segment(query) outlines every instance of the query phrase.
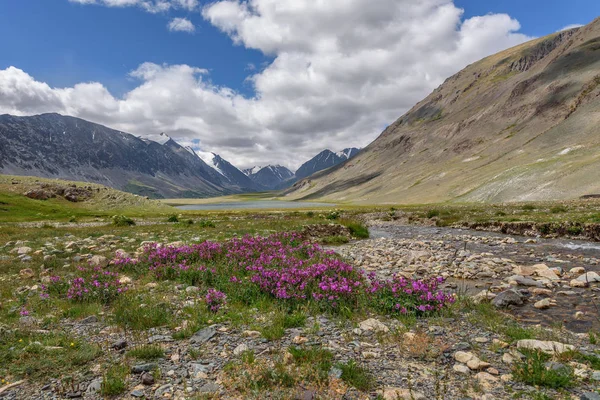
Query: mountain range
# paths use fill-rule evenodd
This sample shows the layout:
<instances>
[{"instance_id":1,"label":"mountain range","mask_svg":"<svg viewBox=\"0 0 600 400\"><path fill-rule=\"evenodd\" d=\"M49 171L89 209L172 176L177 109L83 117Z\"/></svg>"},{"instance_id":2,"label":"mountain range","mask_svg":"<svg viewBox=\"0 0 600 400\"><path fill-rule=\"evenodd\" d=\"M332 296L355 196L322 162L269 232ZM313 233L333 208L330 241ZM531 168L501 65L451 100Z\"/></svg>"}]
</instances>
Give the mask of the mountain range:
<instances>
[{"instance_id":1,"label":"mountain range","mask_svg":"<svg viewBox=\"0 0 600 400\"><path fill-rule=\"evenodd\" d=\"M20 117L0 114L0 173L65 179L98 183L129 192L154 198L197 197L208 197L238 193L262 191L283 188L293 184L296 179L294 173L285 167L268 165L261 168L254 168L243 172L217 154L198 151L181 145L164 133L155 141L145 139L77 118L55 114L44 114L34 116Z\"/></svg>"},{"instance_id":2,"label":"mountain range","mask_svg":"<svg viewBox=\"0 0 600 400\"><path fill-rule=\"evenodd\" d=\"M493 55L471 65L447 79L441 86L384 130L378 138L351 160L297 182L286 194L289 199L321 199L376 204L464 201L493 202L570 199L600 193L600 18L589 25L552 34Z\"/></svg>"}]
</instances>

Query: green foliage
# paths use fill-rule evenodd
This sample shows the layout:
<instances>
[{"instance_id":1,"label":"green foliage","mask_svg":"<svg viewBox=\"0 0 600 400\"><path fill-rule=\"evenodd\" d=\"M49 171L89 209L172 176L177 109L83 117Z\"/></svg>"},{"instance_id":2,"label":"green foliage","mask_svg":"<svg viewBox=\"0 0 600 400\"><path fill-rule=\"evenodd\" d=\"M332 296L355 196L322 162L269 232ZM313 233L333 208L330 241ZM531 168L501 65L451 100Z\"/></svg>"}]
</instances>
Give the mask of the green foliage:
<instances>
[{"instance_id":1,"label":"green foliage","mask_svg":"<svg viewBox=\"0 0 600 400\"><path fill-rule=\"evenodd\" d=\"M275 364L274 369L263 369L260 374L254 385L256 389L268 389L274 387L285 387L290 388L296 386L296 381L294 377L288 372L283 363L279 362Z\"/></svg>"},{"instance_id":2,"label":"green foliage","mask_svg":"<svg viewBox=\"0 0 600 400\"><path fill-rule=\"evenodd\" d=\"M536 206L532 204L527 204L523 206L522 205L522 210L525 211L532 211L536 210Z\"/></svg>"},{"instance_id":3,"label":"green foliage","mask_svg":"<svg viewBox=\"0 0 600 400\"><path fill-rule=\"evenodd\" d=\"M550 208L550 212L554 214L558 214L567 212L568 210L565 206L559 205Z\"/></svg>"},{"instance_id":4,"label":"green foliage","mask_svg":"<svg viewBox=\"0 0 600 400\"><path fill-rule=\"evenodd\" d=\"M144 345L136 347L127 352L127 356L138 359L147 360L152 360L162 358L164 357L164 351L160 345L155 345L149 344L151 345Z\"/></svg>"},{"instance_id":5,"label":"green foliage","mask_svg":"<svg viewBox=\"0 0 600 400\"><path fill-rule=\"evenodd\" d=\"M179 218L176 214L172 214L167 218L167 222L174 223L175 223L179 222Z\"/></svg>"},{"instance_id":6,"label":"green foliage","mask_svg":"<svg viewBox=\"0 0 600 400\"><path fill-rule=\"evenodd\" d=\"M427 211L426 216L426 217L430 219L436 217L440 216L440 211L435 209L434 209Z\"/></svg>"},{"instance_id":7,"label":"green foliage","mask_svg":"<svg viewBox=\"0 0 600 400\"><path fill-rule=\"evenodd\" d=\"M345 363L338 363L337 365L342 371L341 379L348 384L362 391L366 391L371 389L374 385L374 379L371 373L365 368L358 365L353 359Z\"/></svg>"},{"instance_id":8,"label":"green foliage","mask_svg":"<svg viewBox=\"0 0 600 400\"><path fill-rule=\"evenodd\" d=\"M106 396L114 396L124 393L127 387L125 380L129 373L129 368L125 365L112 365L106 372L103 377L103 381L101 387L101 393Z\"/></svg>"},{"instance_id":9,"label":"green foliage","mask_svg":"<svg viewBox=\"0 0 600 400\"><path fill-rule=\"evenodd\" d=\"M323 237L320 242L326 245L340 245L349 243L349 239L345 236L338 235L336 236L329 236Z\"/></svg>"},{"instance_id":10,"label":"green foliage","mask_svg":"<svg viewBox=\"0 0 600 400\"><path fill-rule=\"evenodd\" d=\"M366 239L370 237L369 231L367 226L357 221L345 220L341 223L348 228L353 236L360 239Z\"/></svg>"},{"instance_id":11,"label":"green foliage","mask_svg":"<svg viewBox=\"0 0 600 400\"><path fill-rule=\"evenodd\" d=\"M155 327L167 325L171 322L172 312L166 303L157 303L149 298L145 303L142 298L129 294L120 297L115 305L114 312L114 318L116 323L121 326L136 330L143 330Z\"/></svg>"},{"instance_id":12,"label":"green foliage","mask_svg":"<svg viewBox=\"0 0 600 400\"><path fill-rule=\"evenodd\" d=\"M115 226L122 227L131 226L135 225L135 221L132 219L126 216L122 215L114 215L112 218L112 224Z\"/></svg>"},{"instance_id":13,"label":"green foliage","mask_svg":"<svg viewBox=\"0 0 600 400\"><path fill-rule=\"evenodd\" d=\"M563 388L567 388L573 386L575 378L573 370L571 367L565 365L557 369L547 368L545 364L550 358L550 356L540 351L523 351L525 359L516 361L513 370L513 376L518 380L527 384L552 388L554 389Z\"/></svg>"},{"instance_id":14,"label":"green foliage","mask_svg":"<svg viewBox=\"0 0 600 400\"><path fill-rule=\"evenodd\" d=\"M333 355L330 351L317 347L308 348L291 347L287 350L292 356L295 363L300 366L309 366L308 375L304 378L309 381L323 382L327 381L329 372L332 366Z\"/></svg>"},{"instance_id":15,"label":"green foliage","mask_svg":"<svg viewBox=\"0 0 600 400\"><path fill-rule=\"evenodd\" d=\"M331 220L336 220L340 218L340 212L337 210L333 210L335 211L331 211L326 215L326 219Z\"/></svg>"},{"instance_id":16,"label":"green foliage","mask_svg":"<svg viewBox=\"0 0 600 400\"><path fill-rule=\"evenodd\" d=\"M216 226L216 225L213 221L209 220L202 220L198 222L198 225L202 228L215 228Z\"/></svg>"}]
</instances>

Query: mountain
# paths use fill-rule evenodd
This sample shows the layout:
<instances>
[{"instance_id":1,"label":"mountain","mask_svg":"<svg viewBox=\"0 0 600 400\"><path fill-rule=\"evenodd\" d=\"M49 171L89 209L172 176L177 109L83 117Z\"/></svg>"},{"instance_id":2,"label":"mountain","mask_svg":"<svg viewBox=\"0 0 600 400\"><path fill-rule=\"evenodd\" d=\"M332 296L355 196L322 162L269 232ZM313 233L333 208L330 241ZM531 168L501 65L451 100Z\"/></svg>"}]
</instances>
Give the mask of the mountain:
<instances>
[{"instance_id":1,"label":"mountain","mask_svg":"<svg viewBox=\"0 0 600 400\"><path fill-rule=\"evenodd\" d=\"M26 117L19 117L8 115L0 115L0 174L27 175L100 183L118 189L155 198L170 197L206 197L248 191L250 182L244 179L236 180L234 171L229 178L220 172L215 165L209 165L196 154L178 144L166 134L162 134L158 142L144 139L77 118L52 113ZM223 170L228 169L227 163L220 159Z\"/></svg>"},{"instance_id":2,"label":"mountain","mask_svg":"<svg viewBox=\"0 0 600 400\"><path fill-rule=\"evenodd\" d=\"M351 201L357 203L419 203L449 201L501 202L575 198L600 192L600 18L586 26L561 32L520 45L472 64L448 79L432 93L386 129L376 140L349 161L296 183L286 194L291 199L307 199L318 198Z\"/></svg>"},{"instance_id":3,"label":"mountain","mask_svg":"<svg viewBox=\"0 0 600 400\"><path fill-rule=\"evenodd\" d=\"M188 150L203 160L207 165L211 167L217 172L230 184L237 187L246 192L260 190L264 189L243 172L222 157L214 153L207 153L196 151L188 147Z\"/></svg>"},{"instance_id":4,"label":"mountain","mask_svg":"<svg viewBox=\"0 0 600 400\"><path fill-rule=\"evenodd\" d=\"M334 153L327 149L323 151L305 163L296 171L295 175L297 179L302 179L322 170L335 166L345 161L359 153L359 149L353 148L347 148L338 153Z\"/></svg>"},{"instance_id":5,"label":"mountain","mask_svg":"<svg viewBox=\"0 0 600 400\"><path fill-rule=\"evenodd\" d=\"M288 181L294 177L294 173L287 168L280 165L269 165L265 167L256 166L252 168L244 170L244 173L255 183L268 190L278 189Z\"/></svg>"}]
</instances>

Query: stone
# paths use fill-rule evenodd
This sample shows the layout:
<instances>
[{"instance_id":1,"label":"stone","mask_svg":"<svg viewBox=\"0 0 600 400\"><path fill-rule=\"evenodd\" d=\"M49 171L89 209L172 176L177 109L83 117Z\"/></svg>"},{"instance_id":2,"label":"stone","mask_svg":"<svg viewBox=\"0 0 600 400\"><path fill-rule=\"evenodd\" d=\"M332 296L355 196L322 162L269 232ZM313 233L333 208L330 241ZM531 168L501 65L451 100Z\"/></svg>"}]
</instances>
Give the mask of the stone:
<instances>
[{"instance_id":1,"label":"stone","mask_svg":"<svg viewBox=\"0 0 600 400\"><path fill-rule=\"evenodd\" d=\"M387 333L389 332L389 328L387 326L376 319L372 318L371 318L364 321L359 324L360 329L364 331L369 331Z\"/></svg>"},{"instance_id":2,"label":"stone","mask_svg":"<svg viewBox=\"0 0 600 400\"><path fill-rule=\"evenodd\" d=\"M463 374L470 374L470 370L466 365L462 364L456 364L453 366L453 370L458 373Z\"/></svg>"},{"instance_id":3,"label":"stone","mask_svg":"<svg viewBox=\"0 0 600 400\"><path fill-rule=\"evenodd\" d=\"M570 269L570 271L569 272L574 275L580 275L585 273L585 268L583 267L577 267Z\"/></svg>"},{"instance_id":4,"label":"stone","mask_svg":"<svg viewBox=\"0 0 600 400\"><path fill-rule=\"evenodd\" d=\"M244 344L240 344L234 349L233 353L235 356L239 356L243 353L249 350L249 349L248 345Z\"/></svg>"},{"instance_id":5,"label":"stone","mask_svg":"<svg viewBox=\"0 0 600 400\"><path fill-rule=\"evenodd\" d=\"M504 353L502 357L502 361L506 364L510 364L509 365L514 363L515 359L513 356L508 353Z\"/></svg>"},{"instance_id":6,"label":"stone","mask_svg":"<svg viewBox=\"0 0 600 400\"><path fill-rule=\"evenodd\" d=\"M516 282L520 285L525 286L530 286L543 287L542 283L536 280L524 277L520 275L515 275L508 278L507 279L508 282L512 281Z\"/></svg>"},{"instance_id":7,"label":"stone","mask_svg":"<svg viewBox=\"0 0 600 400\"><path fill-rule=\"evenodd\" d=\"M118 278L120 284L124 285L128 285L132 283L132 279L131 278L126 276L123 276Z\"/></svg>"},{"instance_id":8,"label":"stone","mask_svg":"<svg viewBox=\"0 0 600 400\"><path fill-rule=\"evenodd\" d=\"M575 279L570 281L570 287L577 288L584 288L588 286L588 283L584 281L580 281L580 280Z\"/></svg>"},{"instance_id":9,"label":"stone","mask_svg":"<svg viewBox=\"0 0 600 400\"><path fill-rule=\"evenodd\" d=\"M21 270L20 269L19 275L21 279L30 279L34 277L35 275L34 271L30 268L26 268Z\"/></svg>"},{"instance_id":10,"label":"stone","mask_svg":"<svg viewBox=\"0 0 600 400\"><path fill-rule=\"evenodd\" d=\"M136 389L138 390L134 390L130 393L132 397L139 398L145 397L144 396L144 392L142 390Z\"/></svg>"},{"instance_id":11,"label":"stone","mask_svg":"<svg viewBox=\"0 0 600 400\"><path fill-rule=\"evenodd\" d=\"M384 400L425 400L426 398L422 393L416 392L413 390L401 388L387 388L380 392L380 394Z\"/></svg>"},{"instance_id":12,"label":"stone","mask_svg":"<svg viewBox=\"0 0 600 400\"><path fill-rule=\"evenodd\" d=\"M155 383L155 379L153 375L147 372L146 372L141 375L141 379L140 379L142 384L145 385L149 386L154 384Z\"/></svg>"},{"instance_id":13,"label":"stone","mask_svg":"<svg viewBox=\"0 0 600 400\"><path fill-rule=\"evenodd\" d=\"M106 257L98 255L97 255L90 257L89 264L92 266L97 266L104 267L108 266L109 261Z\"/></svg>"},{"instance_id":14,"label":"stone","mask_svg":"<svg viewBox=\"0 0 600 400\"><path fill-rule=\"evenodd\" d=\"M28 254L32 252L32 248L24 246L25 247L20 247L15 249L10 253L15 252L19 255L23 255Z\"/></svg>"},{"instance_id":15,"label":"stone","mask_svg":"<svg viewBox=\"0 0 600 400\"><path fill-rule=\"evenodd\" d=\"M295 336L292 341L293 343L298 345L303 344L307 342L308 342L308 338L301 336Z\"/></svg>"},{"instance_id":16,"label":"stone","mask_svg":"<svg viewBox=\"0 0 600 400\"><path fill-rule=\"evenodd\" d=\"M209 394L216 393L220 391L220 386L213 382L209 382L202 386L199 390L201 393L205 394Z\"/></svg>"},{"instance_id":17,"label":"stone","mask_svg":"<svg viewBox=\"0 0 600 400\"><path fill-rule=\"evenodd\" d=\"M534 306L537 309L547 309L551 307L552 306L556 305L554 302L547 298L546 298L535 303Z\"/></svg>"},{"instance_id":18,"label":"stone","mask_svg":"<svg viewBox=\"0 0 600 400\"><path fill-rule=\"evenodd\" d=\"M582 275L577 278L578 281L589 283L600 282L600 275L599 275L595 272L589 272L587 273Z\"/></svg>"},{"instance_id":19,"label":"stone","mask_svg":"<svg viewBox=\"0 0 600 400\"><path fill-rule=\"evenodd\" d=\"M523 349L538 350L550 354L561 354L575 349L575 346L552 341L544 341L529 339L525 339L517 341L517 349Z\"/></svg>"},{"instance_id":20,"label":"stone","mask_svg":"<svg viewBox=\"0 0 600 400\"><path fill-rule=\"evenodd\" d=\"M242 332L242 336L246 337L255 338L259 337L261 336L261 332L258 331L246 330Z\"/></svg>"},{"instance_id":21,"label":"stone","mask_svg":"<svg viewBox=\"0 0 600 400\"><path fill-rule=\"evenodd\" d=\"M119 340L118 340L112 343L111 348L115 349L116 350L121 350L127 347L127 341L123 339Z\"/></svg>"},{"instance_id":22,"label":"stone","mask_svg":"<svg viewBox=\"0 0 600 400\"><path fill-rule=\"evenodd\" d=\"M155 363L142 363L144 364L140 364L134 365L131 370L133 374L137 374L145 372L149 372L154 370L158 368L158 365Z\"/></svg>"},{"instance_id":23,"label":"stone","mask_svg":"<svg viewBox=\"0 0 600 400\"><path fill-rule=\"evenodd\" d=\"M551 297L553 293L552 290L540 288L535 288L531 290L531 292L533 295L546 296Z\"/></svg>"},{"instance_id":24,"label":"stone","mask_svg":"<svg viewBox=\"0 0 600 400\"><path fill-rule=\"evenodd\" d=\"M600 400L600 394L599 394L595 392L584 392L580 398L580 400Z\"/></svg>"},{"instance_id":25,"label":"stone","mask_svg":"<svg viewBox=\"0 0 600 400\"><path fill-rule=\"evenodd\" d=\"M103 379L102 377L92 380L86 390L86 394L88 395L92 395L97 393L101 391Z\"/></svg>"},{"instance_id":26,"label":"stone","mask_svg":"<svg viewBox=\"0 0 600 400\"><path fill-rule=\"evenodd\" d=\"M161 397L165 395L167 393L171 392L172 386L171 384L165 384L156 389L155 394L156 397Z\"/></svg>"},{"instance_id":27,"label":"stone","mask_svg":"<svg viewBox=\"0 0 600 400\"><path fill-rule=\"evenodd\" d=\"M492 301L493 305L498 308L505 308L511 305L522 305L523 301L521 295L516 291L512 289L509 289L497 295Z\"/></svg>"},{"instance_id":28,"label":"stone","mask_svg":"<svg viewBox=\"0 0 600 400\"><path fill-rule=\"evenodd\" d=\"M80 321L81 324L88 324L97 323L98 321L98 317L94 315L92 315L85 318Z\"/></svg>"},{"instance_id":29,"label":"stone","mask_svg":"<svg viewBox=\"0 0 600 400\"><path fill-rule=\"evenodd\" d=\"M198 331L190 338L190 342L194 344L201 344L205 343L215 336L216 334L216 330L212 327L208 327Z\"/></svg>"}]
</instances>

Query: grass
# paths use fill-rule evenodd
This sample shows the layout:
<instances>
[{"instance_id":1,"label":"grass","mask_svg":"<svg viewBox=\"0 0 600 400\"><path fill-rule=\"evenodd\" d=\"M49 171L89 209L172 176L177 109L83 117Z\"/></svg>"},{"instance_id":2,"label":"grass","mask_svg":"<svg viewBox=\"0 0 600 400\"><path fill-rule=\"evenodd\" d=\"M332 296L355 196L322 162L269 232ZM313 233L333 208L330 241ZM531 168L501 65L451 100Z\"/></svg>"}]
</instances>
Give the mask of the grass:
<instances>
[{"instance_id":1,"label":"grass","mask_svg":"<svg viewBox=\"0 0 600 400\"><path fill-rule=\"evenodd\" d=\"M336 366L342 370L341 379L347 384L354 387L359 390L364 391L370 390L374 386L375 380L371 373L365 368L357 364L353 359L345 363L338 363Z\"/></svg>"},{"instance_id":2,"label":"grass","mask_svg":"<svg viewBox=\"0 0 600 400\"><path fill-rule=\"evenodd\" d=\"M129 374L129 367L125 365L111 365L107 370L103 377L103 381L101 387L101 394L105 396L116 396L125 392L127 388L126 383L126 379Z\"/></svg>"},{"instance_id":3,"label":"grass","mask_svg":"<svg viewBox=\"0 0 600 400\"><path fill-rule=\"evenodd\" d=\"M117 324L125 328L136 330L144 330L156 327L169 325L172 322L173 316L172 312L166 303L162 303L150 298L143 298L130 293L119 298L116 303L114 309L114 319Z\"/></svg>"},{"instance_id":4,"label":"grass","mask_svg":"<svg viewBox=\"0 0 600 400\"><path fill-rule=\"evenodd\" d=\"M337 235L335 236L327 236L321 239L321 243L325 245L339 245L348 244L350 240L345 236Z\"/></svg>"},{"instance_id":5,"label":"grass","mask_svg":"<svg viewBox=\"0 0 600 400\"><path fill-rule=\"evenodd\" d=\"M524 359L516 361L512 371L515 379L530 385L539 386L556 389L561 388L567 388L573 386L575 377L573 370L570 366L564 365L557 369L547 368L545 364L550 360L550 356L540 351L523 351Z\"/></svg>"},{"instance_id":6,"label":"grass","mask_svg":"<svg viewBox=\"0 0 600 400\"><path fill-rule=\"evenodd\" d=\"M141 345L143 346L136 347L126 353L127 356L130 357L143 360L152 360L159 359L164 357L164 352L163 348L159 345Z\"/></svg>"},{"instance_id":7,"label":"grass","mask_svg":"<svg viewBox=\"0 0 600 400\"><path fill-rule=\"evenodd\" d=\"M366 239L370 237L368 227L360 222L351 220L341 220L340 223L345 226L349 229L353 237L361 239Z\"/></svg>"}]
</instances>

